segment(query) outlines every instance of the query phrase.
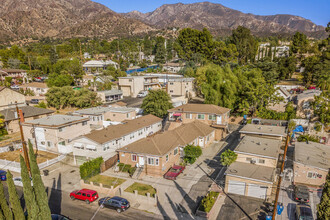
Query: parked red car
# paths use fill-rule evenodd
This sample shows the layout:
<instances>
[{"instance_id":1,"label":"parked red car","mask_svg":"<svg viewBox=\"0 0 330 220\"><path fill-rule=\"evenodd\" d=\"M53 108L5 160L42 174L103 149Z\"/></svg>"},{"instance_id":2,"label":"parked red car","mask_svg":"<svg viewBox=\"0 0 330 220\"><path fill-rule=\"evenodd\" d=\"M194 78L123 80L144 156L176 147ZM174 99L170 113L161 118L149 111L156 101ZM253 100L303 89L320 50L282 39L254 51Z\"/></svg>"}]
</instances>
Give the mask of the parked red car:
<instances>
[{"instance_id":1,"label":"parked red car","mask_svg":"<svg viewBox=\"0 0 330 220\"><path fill-rule=\"evenodd\" d=\"M80 189L82 190L77 190L70 193L70 198L73 200L77 199L82 200L83 200L88 204L98 199L98 193L96 191L87 189Z\"/></svg>"},{"instance_id":2,"label":"parked red car","mask_svg":"<svg viewBox=\"0 0 330 220\"><path fill-rule=\"evenodd\" d=\"M184 166L174 165L173 164L172 168L169 169L169 170L164 176L165 179L174 180L175 180L177 176L181 173L182 173L185 168Z\"/></svg>"}]
</instances>

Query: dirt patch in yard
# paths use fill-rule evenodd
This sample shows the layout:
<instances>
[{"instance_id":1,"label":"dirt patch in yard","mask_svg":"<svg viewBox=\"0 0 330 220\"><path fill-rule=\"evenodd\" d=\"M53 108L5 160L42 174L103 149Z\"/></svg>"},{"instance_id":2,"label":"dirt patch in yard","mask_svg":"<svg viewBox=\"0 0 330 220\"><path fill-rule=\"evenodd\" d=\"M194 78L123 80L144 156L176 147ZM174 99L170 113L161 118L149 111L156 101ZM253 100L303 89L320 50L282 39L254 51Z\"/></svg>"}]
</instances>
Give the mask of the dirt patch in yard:
<instances>
[{"instance_id":1,"label":"dirt patch in yard","mask_svg":"<svg viewBox=\"0 0 330 220\"><path fill-rule=\"evenodd\" d=\"M0 153L0 159L3 159L11 161L19 162L20 158L19 156L20 154L23 156L24 156L23 151L21 152L18 150L14 151L10 151L2 153ZM59 155L52 153L38 150L37 157L37 164L45 162L48 160L56 158ZM34 152L36 153L36 149Z\"/></svg>"},{"instance_id":2,"label":"dirt patch in yard","mask_svg":"<svg viewBox=\"0 0 330 220\"><path fill-rule=\"evenodd\" d=\"M100 175L96 175L88 179L88 181L95 183L102 183L103 186L113 186L114 188L120 185L126 181L127 180L123 179L112 177Z\"/></svg>"}]
</instances>

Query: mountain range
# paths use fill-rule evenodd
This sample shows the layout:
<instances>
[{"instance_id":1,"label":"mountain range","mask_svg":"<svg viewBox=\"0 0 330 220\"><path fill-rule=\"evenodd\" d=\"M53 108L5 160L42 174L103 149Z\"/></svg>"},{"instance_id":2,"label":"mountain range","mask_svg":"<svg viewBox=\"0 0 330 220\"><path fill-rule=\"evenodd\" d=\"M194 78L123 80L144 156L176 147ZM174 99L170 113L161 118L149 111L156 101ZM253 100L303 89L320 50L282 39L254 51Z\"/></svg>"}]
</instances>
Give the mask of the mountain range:
<instances>
[{"instance_id":1,"label":"mountain range","mask_svg":"<svg viewBox=\"0 0 330 220\"><path fill-rule=\"evenodd\" d=\"M243 13L239 11L228 8L220 4L206 2L190 4L171 4L164 5L149 13L143 13L136 11L123 14L116 13L104 5L88 0L1 0L0 9L0 40L5 41L27 37L33 37L37 38L50 37L66 38L75 37L99 37L108 39L116 37L138 35L174 27L179 28L191 27L192 28L201 29L205 27L220 35L229 34L231 30L240 25L247 27L254 33L268 35L278 33L287 33L291 34L296 31L300 31L313 36L321 37L325 36L324 27L315 24L311 21L298 16L288 15L277 15L263 16Z\"/></svg>"}]
</instances>

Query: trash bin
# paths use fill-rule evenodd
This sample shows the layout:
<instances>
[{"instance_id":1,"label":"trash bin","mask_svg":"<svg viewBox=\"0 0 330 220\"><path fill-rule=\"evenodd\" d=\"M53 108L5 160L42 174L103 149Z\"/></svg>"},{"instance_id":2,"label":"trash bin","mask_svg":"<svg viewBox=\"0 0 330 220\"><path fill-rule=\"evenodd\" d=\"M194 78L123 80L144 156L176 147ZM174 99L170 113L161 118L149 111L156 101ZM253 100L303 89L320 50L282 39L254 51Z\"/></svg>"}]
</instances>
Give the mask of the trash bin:
<instances>
[{"instance_id":1,"label":"trash bin","mask_svg":"<svg viewBox=\"0 0 330 220\"><path fill-rule=\"evenodd\" d=\"M7 172L3 170L0 170L0 177L1 181L6 181L7 180L6 176Z\"/></svg>"},{"instance_id":2,"label":"trash bin","mask_svg":"<svg viewBox=\"0 0 330 220\"><path fill-rule=\"evenodd\" d=\"M49 172L49 170L45 169L47 170L43 170L44 176L48 176Z\"/></svg>"}]
</instances>

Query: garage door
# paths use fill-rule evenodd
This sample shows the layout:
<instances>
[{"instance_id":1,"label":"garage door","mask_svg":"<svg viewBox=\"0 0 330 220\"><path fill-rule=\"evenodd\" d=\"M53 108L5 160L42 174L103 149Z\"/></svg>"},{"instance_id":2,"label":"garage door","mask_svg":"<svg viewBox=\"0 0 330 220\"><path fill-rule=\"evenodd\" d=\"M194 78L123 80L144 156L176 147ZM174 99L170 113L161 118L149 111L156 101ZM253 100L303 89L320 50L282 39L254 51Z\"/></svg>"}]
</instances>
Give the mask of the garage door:
<instances>
[{"instance_id":1,"label":"garage door","mask_svg":"<svg viewBox=\"0 0 330 220\"><path fill-rule=\"evenodd\" d=\"M228 183L228 193L231 193L241 195L245 195L245 184L244 182L229 180Z\"/></svg>"},{"instance_id":2,"label":"garage door","mask_svg":"<svg viewBox=\"0 0 330 220\"><path fill-rule=\"evenodd\" d=\"M253 184L249 184L248 187L248 196L262 199L265 199L266 196L267 188L262 188L262 186L261 185Z\"/></svg>"}]
</instances>

